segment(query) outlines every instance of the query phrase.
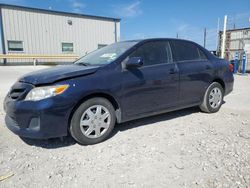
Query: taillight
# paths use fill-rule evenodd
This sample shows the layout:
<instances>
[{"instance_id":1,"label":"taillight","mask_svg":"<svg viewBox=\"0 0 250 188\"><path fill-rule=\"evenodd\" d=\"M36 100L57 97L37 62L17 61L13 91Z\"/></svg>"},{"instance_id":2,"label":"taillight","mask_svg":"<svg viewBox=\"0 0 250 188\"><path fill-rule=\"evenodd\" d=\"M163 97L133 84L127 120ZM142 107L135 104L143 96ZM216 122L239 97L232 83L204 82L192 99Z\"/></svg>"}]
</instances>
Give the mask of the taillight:
<instances>
[{"instance_id":1,"label":"taillight","mask_svg":"<svg viewBox=\"0 0 250 188\"><path fill-rule=\"evenodd\" d=\"M234 67L233 64L229 63L229 69L232 73L234 71Z\"/></svg>"}]
</instances>

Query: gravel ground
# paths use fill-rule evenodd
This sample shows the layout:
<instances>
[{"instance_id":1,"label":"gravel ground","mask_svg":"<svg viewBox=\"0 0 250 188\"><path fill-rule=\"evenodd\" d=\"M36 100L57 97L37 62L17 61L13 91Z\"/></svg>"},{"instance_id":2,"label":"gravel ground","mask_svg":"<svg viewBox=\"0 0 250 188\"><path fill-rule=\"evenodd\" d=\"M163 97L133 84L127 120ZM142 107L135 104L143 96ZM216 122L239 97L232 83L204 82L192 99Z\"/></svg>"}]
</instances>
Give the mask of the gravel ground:
<instances>
[{"instance_id":1,"label":"gravel ground","mask_svg":"<svg viewBox=\"0 0 250 188\"><path fill-rule=\"evenodd\" d=\"M225 102L220 111L215 114L201 113L198 108L191 108L117 125L111 138L104 142L93 146L81 146L75 143L71 138L66 138L63 142L59 139L41 140L22 139L10 132L6 127L4 121L4 112L1 104L0 111L0 179L9 176L4 180L0 182L0 187L119 187L236 187L250 187L250 76L237 76L235 78L235 85L234 90L229 96L225 97ZM2 104L4 96L11 85L20 75L42 67L0 67L0 78L1 82L0 95L0 103Z\"/></svg>"}]
</instances>

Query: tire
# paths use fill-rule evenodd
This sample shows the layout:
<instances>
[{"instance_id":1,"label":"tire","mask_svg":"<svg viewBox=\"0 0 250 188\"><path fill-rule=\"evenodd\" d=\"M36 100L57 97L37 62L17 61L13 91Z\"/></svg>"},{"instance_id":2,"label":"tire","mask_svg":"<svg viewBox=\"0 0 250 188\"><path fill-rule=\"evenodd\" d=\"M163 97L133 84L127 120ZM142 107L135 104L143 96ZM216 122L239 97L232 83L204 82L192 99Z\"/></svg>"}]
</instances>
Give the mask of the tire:
<instances>
[{"instance_id":1,"label":"tire","mask_svg":"<svg viewBox=\"0 0 250 188\"><path fill-rule=\"evenodd\" d=\"M203 100L200 106L201 111L208 113L213 113L218 112L223 102L224 92L224 90L221 85L217 82L213 82L207 89L203 98Z\"/></svg>"},{"instance_id":2,"label":"tire","mask_svg":"<svg viewBox=\"0 0 250 188\"><path fill-rule=\"evenodd\" d=\"M111 133L114 127L116 120L115 111L113 106L107 99L103 98L95 97L97 98L92 98L86 101L80 105L74 113L71 120L70 124L69 131L72 137L79 143L83 145L90 145L98 143L106 140Z\"/></svg>"}]
</instances>

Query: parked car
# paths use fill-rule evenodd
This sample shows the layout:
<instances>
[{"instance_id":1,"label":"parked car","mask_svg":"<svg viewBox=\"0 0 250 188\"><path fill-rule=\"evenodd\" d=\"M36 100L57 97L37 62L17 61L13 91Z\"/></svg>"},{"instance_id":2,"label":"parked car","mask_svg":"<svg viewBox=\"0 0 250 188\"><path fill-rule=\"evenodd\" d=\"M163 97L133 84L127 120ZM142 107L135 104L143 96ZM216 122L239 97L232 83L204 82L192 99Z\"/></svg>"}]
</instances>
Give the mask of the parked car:
<instances>
[{"instance_id":1,"label":"parked car","mask_svg":"<svg viewBox=\"0 0 250 188\"><path fill-rule=\"evenodd\" d=\"M190 41L174 39L148 39L146 40L134 40L115 43L95 51L77 60L73 65L59 66L30 73L20 78L11 88L4 101L4 108L6 112L6 124L9 129L21 137L42 138L62 137L70 134L79 144L95 144L105 140L111 133L116 123L120 123L136 119L198 105L203 112L213 113L219 110L223 102L223 97L233 90L234 79L228 62L215 56L199 45Z\"/></svg>"}]
</instances>

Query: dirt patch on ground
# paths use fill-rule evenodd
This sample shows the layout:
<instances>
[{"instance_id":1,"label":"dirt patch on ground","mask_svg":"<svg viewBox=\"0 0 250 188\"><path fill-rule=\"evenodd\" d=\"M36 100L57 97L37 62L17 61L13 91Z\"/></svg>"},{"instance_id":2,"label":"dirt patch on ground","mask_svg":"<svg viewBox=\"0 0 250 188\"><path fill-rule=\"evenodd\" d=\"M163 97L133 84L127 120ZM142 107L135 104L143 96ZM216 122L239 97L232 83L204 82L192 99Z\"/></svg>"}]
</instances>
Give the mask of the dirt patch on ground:
<instances>
[{"instance_id":1,"label":"dirt patch on ground","mask_svg":"<svg viewBox=\"0 0 250 188\"><path fill-rule=\"evenodd\" d=\"M6 127L4 121L4 112L1 105L0 112L0 176L5 180L0 181L0 187L117 187L249 187L250 183L250 76L235 76L235 87L233 93L225 98L225 103L217 114L201 113L198 108L191 108L117 125L111 138L104 142L93 146L81 146L75 143L71 138L66 138L63 142L59 139L41 140L22 139L10 132ZM20 75L42 67L0 67L0 78L1 82L0 105L8 89Z\"/></svg>"}]
</instances>

